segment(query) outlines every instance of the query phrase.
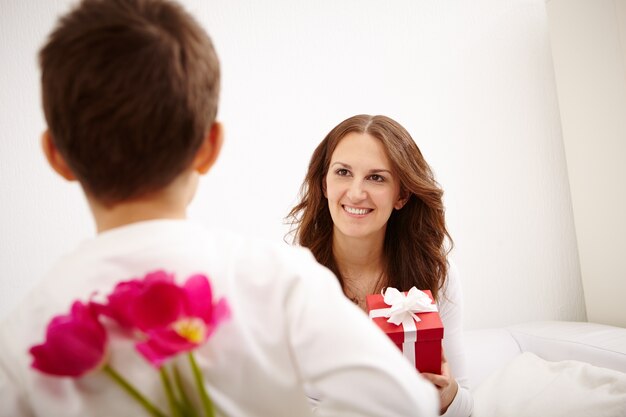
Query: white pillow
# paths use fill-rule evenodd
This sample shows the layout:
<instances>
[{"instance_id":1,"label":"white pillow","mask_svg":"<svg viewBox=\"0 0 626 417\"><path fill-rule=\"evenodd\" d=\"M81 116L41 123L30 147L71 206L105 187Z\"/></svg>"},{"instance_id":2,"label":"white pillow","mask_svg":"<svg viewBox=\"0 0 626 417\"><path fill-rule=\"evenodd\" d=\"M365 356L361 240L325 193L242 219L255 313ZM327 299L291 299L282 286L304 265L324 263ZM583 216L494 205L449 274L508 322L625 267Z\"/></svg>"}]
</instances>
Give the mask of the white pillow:
<instances>
[{"instance_id":1,"label":"white pillow","mask_svg":"<svg viewBox=\"0 0 626 417\"><path fill-rule=\"evenodd\" d=\"M583 362L570 360L558 362L548 362L529 352L525 352L517 356L508 364L487 378L474 392L474 410L472 417L610 417L626 417L626 374L618 371L594 366Z\"/></svg>"}]
</instances>

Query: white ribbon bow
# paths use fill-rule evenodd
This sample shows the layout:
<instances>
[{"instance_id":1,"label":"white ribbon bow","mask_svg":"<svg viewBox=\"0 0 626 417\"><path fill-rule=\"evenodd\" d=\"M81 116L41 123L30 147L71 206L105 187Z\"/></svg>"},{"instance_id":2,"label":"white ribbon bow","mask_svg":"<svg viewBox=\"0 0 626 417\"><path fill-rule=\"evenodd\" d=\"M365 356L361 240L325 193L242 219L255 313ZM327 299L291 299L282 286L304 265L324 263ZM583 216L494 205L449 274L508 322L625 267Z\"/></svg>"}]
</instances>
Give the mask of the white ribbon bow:
<instances>
[{"instance_id":1,"label":"white ribbon bow","mask_svg":"<svg viewBox=\"0 0 626 417\"><path fill-rule=\"evenodd\" d=\"M437 312L437 304L433 304L431 299L426 293L419 290L415 287L411 288L406 295L395 288L389 287L384 291L383 295L385 304L392 306L385 313L385 317L388 317L388 322L398 325L412 319L418 322L422 320L415 313L430 312Z\"/></svg>"}]
</instances>

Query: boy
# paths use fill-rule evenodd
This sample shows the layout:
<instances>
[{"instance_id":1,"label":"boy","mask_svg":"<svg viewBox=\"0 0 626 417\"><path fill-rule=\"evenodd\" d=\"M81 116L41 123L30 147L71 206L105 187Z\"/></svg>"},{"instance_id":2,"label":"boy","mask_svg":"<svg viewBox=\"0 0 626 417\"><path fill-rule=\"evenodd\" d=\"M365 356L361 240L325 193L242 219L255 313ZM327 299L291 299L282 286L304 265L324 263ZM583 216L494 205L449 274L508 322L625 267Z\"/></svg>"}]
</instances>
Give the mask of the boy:
<instances>
[{"instance_id":1,"label":"boy","mask_svg":"<svg viewBox=\"0 0 626 417\"><path fill-rule=\"evenodd\" d=\"M72 300L85 298L95 291L106 295L116 283L162 268L182 279L200 271L210 277L215 297L226 297L232 316L197 353L204 380L219 416L306 416L312 413L304 393L307 388L320 398L315 411L320 415L434 416L438 407L435 389L415 372L385 336L373 327L359 309L344 298L331 272L318 265L307 250L249 240L208 231L186 220L186 208L195 192L199 176L206 173L217 159L223 139L222 127L216 120L219 86L219 64L210 40L196 21L175 4L162 0L85 0L61 20L41 52L43 105L48 127L42 138L44 152L52 168L67 180L78 180L87 197L99 234L59 262L0 328L0 416L141 416L144 410L98 371L77 379L48 377L30 369L29 347L42 341L48 319L66 311ZM158 378L126 345L114 340L112 363L163 409L167 409Z\"/></svg>"}]
</instances>

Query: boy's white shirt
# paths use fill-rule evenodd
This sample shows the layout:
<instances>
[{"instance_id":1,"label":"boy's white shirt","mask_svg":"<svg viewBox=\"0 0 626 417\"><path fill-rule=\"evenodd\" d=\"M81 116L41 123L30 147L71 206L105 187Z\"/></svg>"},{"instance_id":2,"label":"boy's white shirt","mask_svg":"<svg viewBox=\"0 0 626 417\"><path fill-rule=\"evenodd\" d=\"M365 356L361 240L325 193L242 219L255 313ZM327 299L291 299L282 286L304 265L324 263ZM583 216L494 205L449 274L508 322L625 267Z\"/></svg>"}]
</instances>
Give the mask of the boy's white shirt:
<instances>
[{"instance_id":1,"label":"boy's white shirt","mask_svg":"<svg viewBox=\"0 0 626 417\"><path fill-rule=\"evenodd\" d=\"M44 416L53 417L140 416L145 412L102 372L95 372L77 380L47 376L30 369L29 346L43 342L46 324L54 315L65 314L74 299L87 300L95 290L101 295L109 293L117 282L143 276L150 271L161 269L174 273L180 283L193 273L206 273L211 281L215 297L227 297L233 317L217 329L206 345L197 351L196 356L219 415L240 416L307 416L312 414L302 387L311 385L321 397L314 413L323 416L434 416L438 414L438 396L432 384L420 377L386 336L379 331L359 309L344 297L336 279L330 271L316 263L308 250L212 232L187 220L157 220L138 223L105 232L86 242L60 262L37 286L15 311L0 324L0 417ZM165 411L166 405L157 373L134 352L132 343L114 334L109 362Z\"/></svg>"}]
</instances>

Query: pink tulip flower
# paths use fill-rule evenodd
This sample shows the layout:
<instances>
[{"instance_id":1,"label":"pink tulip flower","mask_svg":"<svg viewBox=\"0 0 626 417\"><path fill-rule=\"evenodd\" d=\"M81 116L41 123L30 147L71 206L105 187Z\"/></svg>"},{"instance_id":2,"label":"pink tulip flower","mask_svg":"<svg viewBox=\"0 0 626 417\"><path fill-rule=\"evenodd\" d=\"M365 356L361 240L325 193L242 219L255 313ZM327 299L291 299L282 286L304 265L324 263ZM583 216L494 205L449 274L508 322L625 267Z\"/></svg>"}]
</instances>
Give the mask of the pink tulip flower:
<instances>
[{"instance_id":1,"label":"pink tulip flower","mask_svg":"<svg viewBox=\"0 0 626 417\"><path fill-rule=\"evenodd\" d=\"M70 314L55 316L47 326L45 343L33 346L29 351L33 358L32 367L44 373L57 376L79 377L90 371L100 367L104 363L104 359L107 341L106 331L97 318L95 312L83 303L77 301L72 304Z\"/></svg>"},{"instance_id":2,"label":"pink tulip flower","mask_svg":"<svg viewBox=\"0 0 626 417\"><path fill-rule=\"evenodd\" d=\"M207 277L203 275L195 275L189 278L182 287L175 284L173 276L163 271L156 271L149 274L142 280L133 280L120 283L108 297L108 304L99 308L101 312L117 321L120 325L140 330L146 337L136 344L136 349L154 366L158 368L169 358L183 352L192 350L205 342L220 322L228 318L230 313L227 303L223 298L214 304L212 300L212 290Z\"/></svg>"},{"instance_id":3,"label":"pink tulip flower","mask_svg":"<svg viewBox=\"0 0 626 417\"><path fill-rule=\"evenodd\" d=\"M113 291L108 297L108 302L104 305L93 303L95 309L100 313L111 318L124 328L132 329L137 328L144 330L159 322L167 324L177 317L179 312L178 297L170 297L176 293L173 275L160 270L147 274L142 280L136 279L121 282L116 285ZM137 320L136 301L141 298L146 302L160 306L153 316Z\"/></svg>"}]
</instances>

